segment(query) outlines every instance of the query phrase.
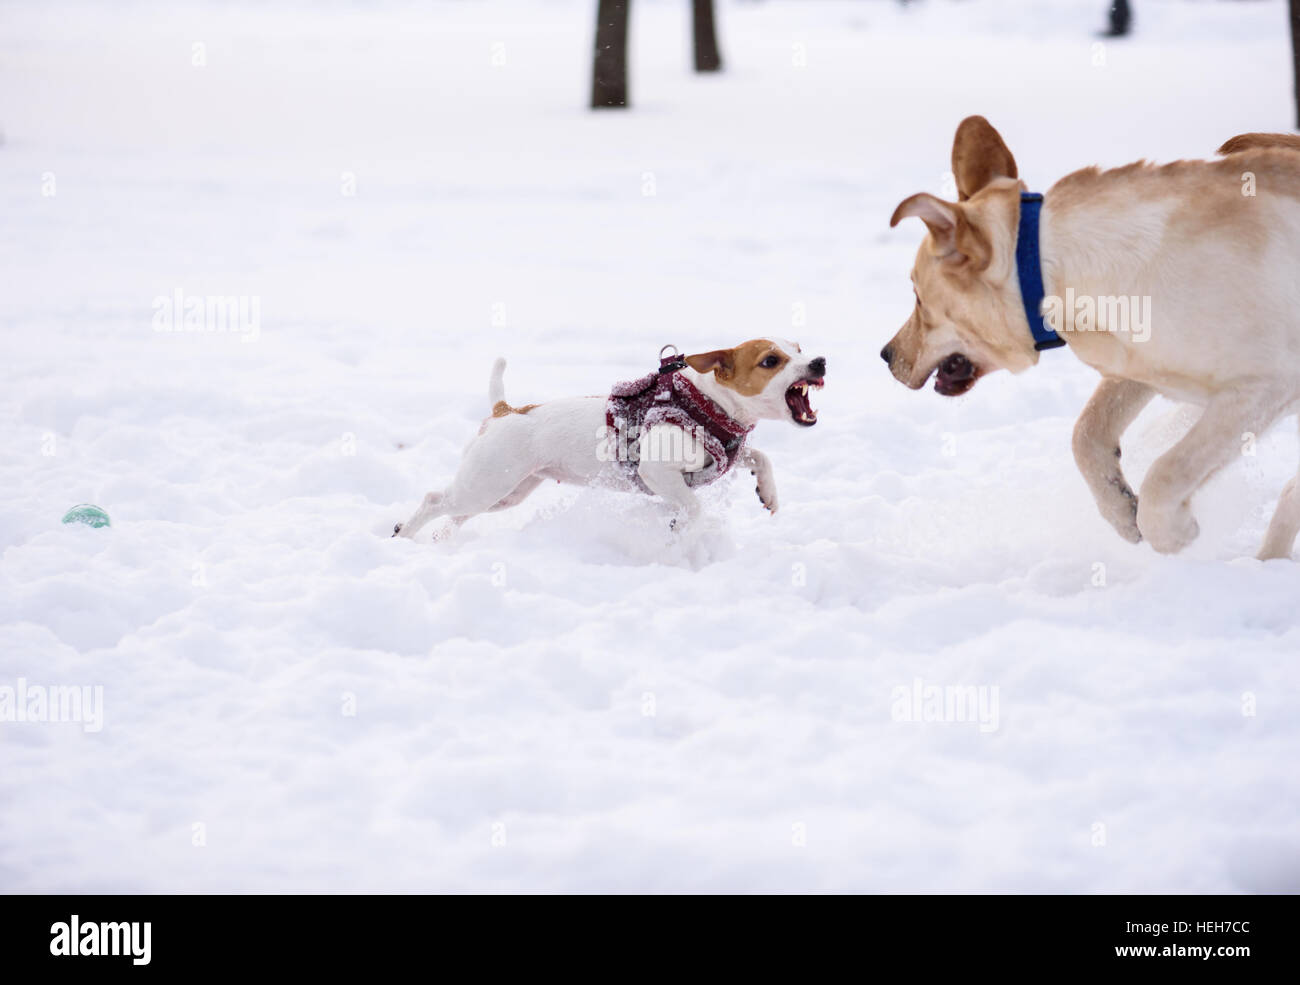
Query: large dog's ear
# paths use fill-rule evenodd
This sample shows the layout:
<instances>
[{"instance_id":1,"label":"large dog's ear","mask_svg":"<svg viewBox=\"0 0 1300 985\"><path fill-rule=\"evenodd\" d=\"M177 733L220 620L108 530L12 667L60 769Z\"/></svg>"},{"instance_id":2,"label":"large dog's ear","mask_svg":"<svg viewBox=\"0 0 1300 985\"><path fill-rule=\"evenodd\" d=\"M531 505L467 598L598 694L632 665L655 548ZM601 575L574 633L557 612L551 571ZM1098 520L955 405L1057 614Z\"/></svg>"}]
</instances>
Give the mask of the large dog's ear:
<instances>
[{"instance_id":1,"label":"large dog's ear","mask_svg":"<svg viewBox=\"0 0 1300 985\"><path fill-rule=\"evenodd\" d=\"M955 135L952 153L952 168L959 194L959 200L964 202L997 178L1003 177L1018 178L1016 162L997 130L982 116L970 116L961 122Z\"/></svg>"},{"instance_id":2,"label":"large dog's ear","mask_svg":"<svg viewBox=\"0 0 1300 985\"><path fill-rule=\"evenodd\" d=\"M684 360L689 367L702 374L713 372L717 378L728 378L734 370L734 350L726 349L699 354L685 356Z\"/></svg>"},{"instance_id":3,"label":"large dog's ear","mask_svg":"<svg viewBox=\"0 0 1300 985\"><path fill-rule=\"evenodd\" d=\"M928 193L918 193L901 202L891 217L890 225L893 229L903 218L914 217L921 218L926 224L936 241L942 244L951 238L955 247L955 233L959 220L959 213L951 204L943 201Z\"/></svg>"},{"instance_id":4,"label":"large dog's ear","mask_svg":"<svg viewBox=\"0 0 1300 985\"><path fill-rule=\"evenodd\" d=\"M976 269L983 269L990 261L992 253L989 243L968 220L960 205L943 201L927 193L918 193L900 203L891 218L890 225L894 228L903 218L918 217L925 221L937 249L936 254L947 262L957 263L970 260Z\"/></svg>"}]
</instances>

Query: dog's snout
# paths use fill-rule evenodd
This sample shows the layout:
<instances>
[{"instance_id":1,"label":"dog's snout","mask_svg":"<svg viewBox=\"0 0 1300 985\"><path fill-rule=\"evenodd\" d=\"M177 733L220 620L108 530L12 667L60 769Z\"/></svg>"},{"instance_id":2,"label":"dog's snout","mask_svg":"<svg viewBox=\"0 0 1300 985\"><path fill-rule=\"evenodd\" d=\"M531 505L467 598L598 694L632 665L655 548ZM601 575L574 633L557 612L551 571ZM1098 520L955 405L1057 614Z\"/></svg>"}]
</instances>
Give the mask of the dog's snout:
<instances>
[{"instance_id":1,"label":"dog's snout","mask_svg":"<svg viewBox=\"0 0 1300 985\"><path fill-rule=\"evenodd\" d=\"M883 347L880 353L881 358L887 363L892 363L893 357L893 351L891 346L887 344L887 345Z\"/></svg>"},{"instance_id":2,"label":"dog's snout","mask_svg":"<svg viewBox=\"0 0 1300 985\"><path fill-rule=\"evenodd\" d=\"M817 377L823 377L826 372L826 361L824 357L817 357L809 363L809 371Z\"/></svg>"}]
</instances>

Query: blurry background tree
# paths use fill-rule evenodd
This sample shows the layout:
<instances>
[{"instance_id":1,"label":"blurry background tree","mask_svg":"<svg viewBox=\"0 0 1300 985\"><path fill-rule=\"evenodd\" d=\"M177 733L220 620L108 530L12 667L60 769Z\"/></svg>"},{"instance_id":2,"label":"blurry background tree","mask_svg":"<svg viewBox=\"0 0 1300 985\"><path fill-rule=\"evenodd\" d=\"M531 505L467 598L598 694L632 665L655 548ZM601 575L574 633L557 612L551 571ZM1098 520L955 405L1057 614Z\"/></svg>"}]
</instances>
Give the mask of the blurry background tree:
<instances>
[{"instance_id":1,"label":"blurry background tree","mask_svg":"<svg viewBox=\"0 0 1300 985\"><path fill-rule=\"evenodd\" d=\"M1297 110L1297 129L1300 129L1300 0L1290 0L1290 23L1293 59L1293 81Z\"/></svg>"},{"instance_id":2,"label":"blurry background tree","mask_svg":"<svg viewBox=\"0 0 1300 985\"><path fill-rule=\"evenodd\" d=\"M695 70L699 72L720 71L722 64L716 37L713 0L693 0L693 34Z\"/></svg>"},{"instance_id":3,"label":"blurry background tree","mask_svg":"<svg viewBox=\"0 0 1300 985\"><path fill-rule=\"evenodd\" d=\"M1113 37L1121 37L1128 34L1131 22L1131 12L1129 0L1113 0L1109 9L1109 25L1106 34Z\"/></svg>"},{"instance_id":4,"label":"blurry background tree","mask_svg":"<svg viewBox=\"0 0 1300 985\"><path fill-rule=\"evenodd\" d=\"M623 108L627 106L627 41L629 8L630 0L598 0L591 108Z\"/></svg>"},{"instance_id":5,"label":"blurry background tree","mask_svg":"<svg viewBox=\"0 0 1300 985\"><path fill-rule=\"evenodd\" d=\"M628 28L630 0L598 0L591 108L626 108L628 104L627 62ZM694 62L696 72L715 72L722 69L722 61L718 46L713 0L691 0Z\"/></svg>"}]
</instances>

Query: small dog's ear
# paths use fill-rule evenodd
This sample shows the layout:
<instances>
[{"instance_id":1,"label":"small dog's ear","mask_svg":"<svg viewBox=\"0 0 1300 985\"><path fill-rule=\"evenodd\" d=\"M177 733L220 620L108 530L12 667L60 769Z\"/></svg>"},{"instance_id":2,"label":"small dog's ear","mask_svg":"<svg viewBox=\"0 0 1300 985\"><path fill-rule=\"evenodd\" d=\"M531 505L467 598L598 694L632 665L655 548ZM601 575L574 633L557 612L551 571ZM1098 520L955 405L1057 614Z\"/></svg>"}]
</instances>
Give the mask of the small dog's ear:
<instances>
[{"instance_id":1,"label":"small dog's ear","mask_svg":"<svg viewBox=\"0 0 1300 985\"><path fill-rule=\"evenodd\" d=\"M734 355L733 350L717 350L706 353L685 356L684 360L689 367L702 374L713 372L720 378L724 378L730 375L734 368Z\"/></svg>"},{"instance_id":2,"label":"small dog's ear","mask_svg":"<svg viewBox=\"0 0 1300 985\"><path fill-rule=\"evenodd\" d=\"M919 193L901 202L891 218L890 227L896 226L903 218L919 217L926 223L936 248L934 254L951 263L961 263L967 260L973 261L975 269L984 269L991 259L991 250L986 240L969 222L961 206L941 200L927 193Z\"/></svg>"},{"instance_id":3,"label":"small dog's ear","mask_svg":"<svg viewBox=\"0 0 1300 985\"><path fill-rule=\"evenodd\" d=\"M971 116L962 121L956 131L952 152L952 168L959 194L959 201L966 201L995 179L1002 177L1019 178L1016 162L997 130L983 116Z\"/></svg>"}]
</instances>

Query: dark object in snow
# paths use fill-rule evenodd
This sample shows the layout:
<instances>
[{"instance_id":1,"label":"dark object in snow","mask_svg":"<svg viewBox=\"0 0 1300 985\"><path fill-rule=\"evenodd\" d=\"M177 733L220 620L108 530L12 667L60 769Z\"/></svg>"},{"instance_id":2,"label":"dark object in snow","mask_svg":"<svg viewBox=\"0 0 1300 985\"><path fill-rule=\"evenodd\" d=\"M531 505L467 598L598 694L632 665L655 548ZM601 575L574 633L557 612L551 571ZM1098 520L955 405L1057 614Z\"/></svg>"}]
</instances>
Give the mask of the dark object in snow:
<instances>
[{"instance_id":1,"label":"dark object in snow","mask_svg":"<svg viewBox=\"0 0 1300 985\"><path fill-rule=\"evenodd\" d=\"M701 470L683 474L687 485L693 487L709 484L728 472L743 452L747 437L754 427L740 424L728 416L724 410L692 384L680 371L680 356L674 354L661 358L660 369L641 378L615 385L606 404L606 424L612 431L616 449L615 460L637 487L649 493L637 472L641 453L663 456L682 449L641 449L641 441L648 429L661 424L675 425L700 442L714 461Z\"/></svg>"},{"instance_id":2,"label":"dark object in snow","mask_svg":"<svg viewBox=\"0 0 1300 985\"><path fill-rule=\"evenodd\" d=\"M630 0L599 0L597 17L591 108L625 108L628 104L627 66L627 43Z\"/></svg>"},{"instance_id":3,"label":"dark object in snow","mask_svg":"<svg viewBox=\"0 0 1300 985\"><path fill-rule=\"evenodd\" d=\"M1129 0L1112 0L1109 12L1109 25L1104 35L1110 37L1123 37L1129 33L1132 17Z\"/></svg>"},{"instance_id":4,"label":"dark object in snow","mask_svg":"<svg viewBox=\"0 0 1300 985\"><path fill-rule=\"evenodd\" d=\"M1300 129L1300 0L1290 0L1289 7L1293 62L1294 91L1297 104L1297 129Z\"/></svg>"},{"instance_id":5,"label":"dark object in snow","mask_svg":"<svg viewBox=\"0 0 1300 985\"><path fill-rule=\"evenodd\" d=\"M714 72L722 70L722 63L716 36L713 0L692 0L693 8L694 67L697 72Z\"/></svg>"}]
</instances>

